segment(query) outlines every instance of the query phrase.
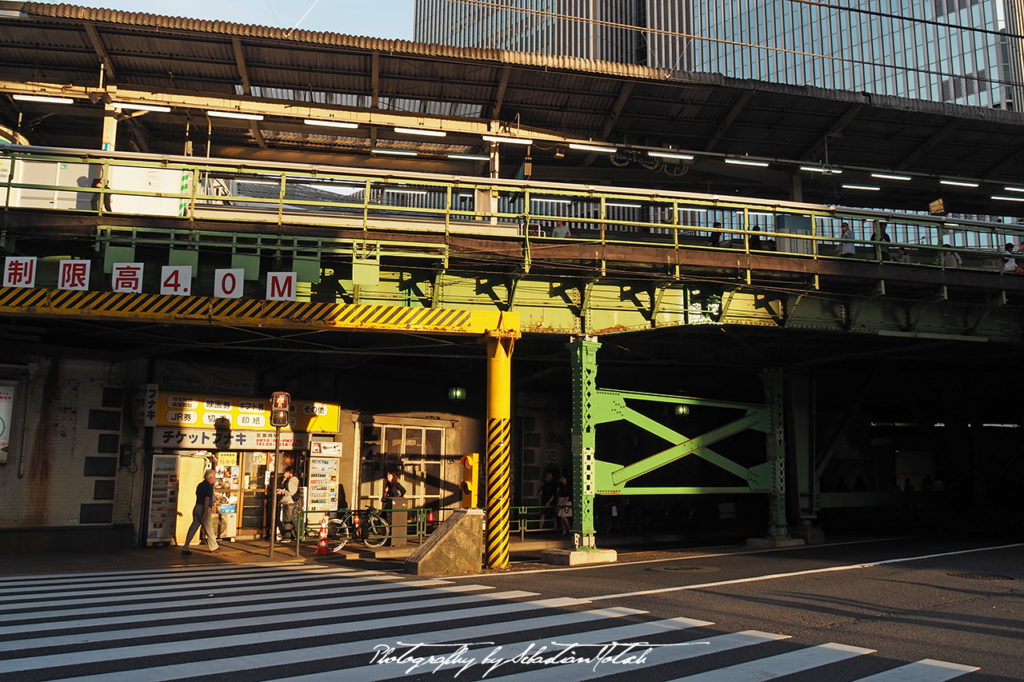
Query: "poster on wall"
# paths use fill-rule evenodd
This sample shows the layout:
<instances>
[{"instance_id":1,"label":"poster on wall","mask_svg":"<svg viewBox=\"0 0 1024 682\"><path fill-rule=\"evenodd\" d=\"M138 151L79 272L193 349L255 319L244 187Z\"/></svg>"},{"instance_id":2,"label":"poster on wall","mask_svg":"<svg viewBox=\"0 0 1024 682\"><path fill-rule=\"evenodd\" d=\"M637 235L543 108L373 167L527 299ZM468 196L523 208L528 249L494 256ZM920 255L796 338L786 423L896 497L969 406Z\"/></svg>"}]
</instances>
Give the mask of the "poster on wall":
<instances>
[{"instance_id":1,"label":"poster on wall","mask_svg":"<svg viewBox=\"0 0 1024 682\"><path fill-rule=\"evenodd\" d=\"M153 473L151 484L149 516L147 539L147 545L172 542L175 540L177 517L178 497L178 456L154 456Z\"/></svg>"},{"instance_id":2,"label":"poster on wall","mask_svg":"<svg viewBox=\"0 0 1024 682\"><path fill-rule=\"evenodd\" d=\"M0 463L6 463L8 458L8 453L10 441L11 424L13 411L13 406L15 387L10 385L0 385Z\"/></svg>"}]
</instances>

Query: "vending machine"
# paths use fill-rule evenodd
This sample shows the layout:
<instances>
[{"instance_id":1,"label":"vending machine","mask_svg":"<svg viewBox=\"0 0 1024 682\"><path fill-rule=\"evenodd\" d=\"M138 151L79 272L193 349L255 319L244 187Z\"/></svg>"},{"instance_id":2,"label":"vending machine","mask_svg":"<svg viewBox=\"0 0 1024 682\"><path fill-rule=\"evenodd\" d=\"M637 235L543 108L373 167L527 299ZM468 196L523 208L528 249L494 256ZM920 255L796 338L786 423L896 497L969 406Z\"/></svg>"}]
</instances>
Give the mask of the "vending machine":
<instances>
[{"instance_id":1,"label":"vending machine","mask_svg":"<svg viewBox=\"0 0 1024 682\"><path fill-rule=\"evenodd\" d=\"M341 443L325 443L313 442L309 460L307 489L303 497L309 525L319 524L324 513L338 512L341 499Z\"/></svg>"},{"instance_id":2,"label":"vending machine","mask_svg":"<svg viewBox=\"0 0 1024 682\"><path fill-rule=\"evenodd\" d=\"M214 509L216 513L214 524L219 539L226 539L233 540L238 534L238 524L240 481L240 469L238 459L239 453L221 452L217 454L216 477L214 483Z\"/></svg>"}]
</instances>

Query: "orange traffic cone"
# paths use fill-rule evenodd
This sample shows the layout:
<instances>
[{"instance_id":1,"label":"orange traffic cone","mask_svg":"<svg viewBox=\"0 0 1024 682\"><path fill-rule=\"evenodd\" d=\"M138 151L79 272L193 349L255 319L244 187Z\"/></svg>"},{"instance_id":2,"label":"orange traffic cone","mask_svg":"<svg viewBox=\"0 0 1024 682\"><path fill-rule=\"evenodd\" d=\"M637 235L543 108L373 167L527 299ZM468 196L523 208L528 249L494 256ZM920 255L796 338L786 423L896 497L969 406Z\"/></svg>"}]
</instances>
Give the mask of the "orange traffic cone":
<instances>
[{"instance_id":1,"label":"orange traffic cone","mask_svg":"<svg viewBox=\"0 0 1024 682\"><path fill-rule=\"evenodd\" d=\"M325 513L322 519L319 535L319 541L317 549L315 553L317 555L326 555L330 554L327 542L329 518L327 514Z\"/></svg>"}]
</instances>

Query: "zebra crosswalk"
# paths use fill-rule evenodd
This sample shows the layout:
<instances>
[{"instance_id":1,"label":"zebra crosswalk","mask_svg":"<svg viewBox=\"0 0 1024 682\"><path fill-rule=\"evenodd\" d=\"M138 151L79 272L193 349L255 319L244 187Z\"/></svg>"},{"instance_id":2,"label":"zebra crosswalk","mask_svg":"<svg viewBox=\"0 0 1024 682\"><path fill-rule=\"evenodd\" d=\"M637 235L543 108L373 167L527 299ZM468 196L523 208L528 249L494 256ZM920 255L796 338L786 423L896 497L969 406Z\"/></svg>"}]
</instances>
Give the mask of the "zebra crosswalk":
<instances>
[{"instance_id":1,"label":"zebra crosswalk","mask_svg":"<svg viewBox=\"0 0 1024 682\"><path fill-rule=\"evenodd\" d=\"M375 682L428 673L452 679L500 679L504 682L543 682L555 676L561 682L576 682L610 676L640 680L651 670L673 682L760 682L810 670L827 671L873 654L873 650L832 642L814 646L797 646L784 634L755 631L721 632L711 622L685 617L658 619L643 611L624 607L593 608L586 599L544 598L538 593L437 579L410 579L400 574L313 565L250 564L0 578L0 681L160 682L224 676L282 682ZM942 682L973 672L978 668L928 659L897 665L873 666L858 682Z\"/></svg>"}]
</instances>

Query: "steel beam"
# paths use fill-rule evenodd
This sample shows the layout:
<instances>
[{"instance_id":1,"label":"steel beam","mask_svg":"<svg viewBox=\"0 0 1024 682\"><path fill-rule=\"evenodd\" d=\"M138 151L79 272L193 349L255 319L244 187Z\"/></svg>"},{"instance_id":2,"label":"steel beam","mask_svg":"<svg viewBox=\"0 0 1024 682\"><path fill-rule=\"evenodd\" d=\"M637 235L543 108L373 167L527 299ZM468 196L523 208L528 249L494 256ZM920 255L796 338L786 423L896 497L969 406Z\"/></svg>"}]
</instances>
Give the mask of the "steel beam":
<instances>
[{"instance_id":1,"label":"steel beam","mask_svg":"<svg viewBox=\"0 0 1024 682\"><path fill-rule=\"evenodd\" d=\"M784 539L789 537L786 509L786 480L784 424L784 379L781 370L774 370L762 374L766 404L768 409L769 428L766 439L767 453L771 476L771 490L769 494L769 536L776 539Z\"/></svg>"},{"instance_id":2,"label":"steel beam","mask_svg":"<svg viewBox=\"0 0 1024 682\"><path fill-rule=\"evenodd\" d=\"M602 346L593 337L573 339L569 344L572 378L572 419L571 434L573 502L573 527L574 545L578 548L595 548L594 513L594 503L596 468L595 456L596 442L596 424L594 412L597 389L596 383L597 367L596 353Z\"/></svg>"},{"instance_id":3,"label":"steel beam","mask_svg":"<svg viewBox=\"0 0 1024 682\"><path fill-rule=\"evenodd\" d=\"M44 83L24 83L0 80L0 92L11 94L26 94L79 99L85 101L98 97L126 103L158 105L202 111L217 111L299 119L310 119L356 123L364 126L424 128L477 136L496 134L491 121L441 117L376 109L349 110L314 105L310 103L287 103L254 99L247 97L236 97L159 92L110 85L105 88L92 88L81 86L66 86ZM564 136L524 129L519 132L519 137L567 144L574 140Z\"/></svg>"},{"instance_id":4,"label":"steel beam","mask_svg":"<svg viewBox=\"0 0 1024 682\"><path fill-rule=\"evenodd\" d=\"M72 291L3 287L0 291L0 314L28 317L57 317L98 321L131 321L287 329L308 329L350 331L410 332L480 336L489 332L511 337L519 336L519 315L511 312L403 307L384 305L356 305L255 300L220 299L207 297Z\"/></svg>"}]
</instances>

